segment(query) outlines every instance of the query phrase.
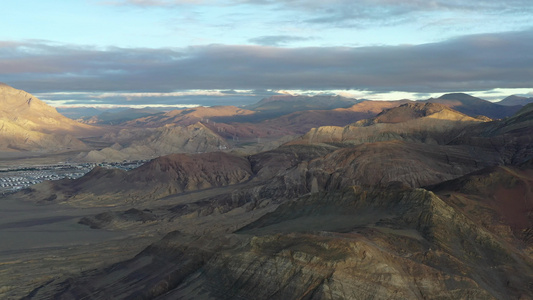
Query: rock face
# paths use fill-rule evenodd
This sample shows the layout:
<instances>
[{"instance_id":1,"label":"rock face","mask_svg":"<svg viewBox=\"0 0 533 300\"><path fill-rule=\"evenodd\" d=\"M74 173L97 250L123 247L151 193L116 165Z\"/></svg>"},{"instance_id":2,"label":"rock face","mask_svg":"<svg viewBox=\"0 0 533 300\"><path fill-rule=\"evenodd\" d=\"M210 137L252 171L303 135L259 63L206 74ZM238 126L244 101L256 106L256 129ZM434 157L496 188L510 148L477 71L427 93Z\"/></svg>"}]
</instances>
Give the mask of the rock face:
<instances>
[{"instance_id":1,"label":"rock face","mask_svg":"<svg viewBox=\"0 0 533 300\"><path fill-rule=\"evenodd\" d=\"M91 161L95 162L108 161L117 161L139 159L147 159L169 154L174 153L198 153L218 151L229 147L228 143L221 137L199 122L185 127L176 125L168 125L153 129L124 129L116 133L109 133L102 139L116 143L112 146L99 150L95 150L78 155L78 159L84 161Z\"/></svg>"},{"instance_id":2,"label":"rock face","mask_svg":"<svg viewBox=\"0 0 533 300\"><path fill-rule=\"evenodd\" d=\"M40 100L34 96L21 90L18 90L4 84L0 84L0 141L0 150L6 151L36 151L53 152L69 150L75 150L87 148L84 144L73 136L80 136L89 135L97 131L97 129L77 122L67 118L58 113L55 109Z\"/></svg>"},{"instance_id":3,"label":"rock face","mask_svg":"<svg viewBox=\"0 0 533 300\"><path fill-rule=\"evenodd\" d=\"M230 235L197 237L175 232L147 248L133 259L64 283L53 296L57 299L90 297L94 299L116 298L165 299L364 299L372 297L394 299L420 299L429 298L456 299L460 298L477 299L527 298L533 295L528 285L533 278L532 259L524 256L511 242L505 241L485 227L471 221L468 215L456 209L431 192L422 189L384 188L380 190L356 187L345 190L311 195L281 206L273 212ZM45 289L40 296L47 296Z\"/></svg>"}]
</instances>

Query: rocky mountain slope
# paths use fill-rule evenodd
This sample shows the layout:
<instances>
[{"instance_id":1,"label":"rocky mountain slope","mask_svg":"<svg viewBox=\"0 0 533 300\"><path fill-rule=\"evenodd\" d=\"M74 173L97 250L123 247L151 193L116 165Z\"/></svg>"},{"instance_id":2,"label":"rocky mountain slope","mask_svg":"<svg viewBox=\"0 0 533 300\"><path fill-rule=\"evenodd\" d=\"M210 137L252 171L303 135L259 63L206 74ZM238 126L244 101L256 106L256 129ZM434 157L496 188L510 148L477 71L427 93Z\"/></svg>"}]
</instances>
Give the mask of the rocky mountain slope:
<instances>
[{"instance_id":1,"label":"rocky mountain slope","mask_svg":"<svg viewBox=\"0 0 533 300\"><path fill-rule=\"evenodd\" d=\"M87 124L102 124L106 125L121 124L128 121L149 116L157 114L162 114L162 112L156 109L144 108L140 109L130 108L115 112L105 111L89 117L85 117L78 121ZM64 110L67 112L69 110Z\"/></svg>"},{"instance_id":2,"label":"rocky mountain slope","mask_svg":"<svg viewBox=\"0 0 533 300\"><path fill-rule=\"evenodd\" d=\"M397 101L363 101L346 108L339 108L328 110L310 110L300 111L292 113L272 119L266 120L260 123L261 126L275 125L290 130L295 133L300 134L306 134L310 129L323 126L344 126L360 120L374 117L385 109L396 107L408 102L407 100L399 100Z\"/></svg>"},{"instance_id":3,"label":"rocky mountain slope","mask_svg":"<svg viewBox=\"0 0 533 300\"><path fill-rule=\"evenodd\" d=\"M512 95L505 98L498 102L496 103L500 105L511 106L521 105L520 106L526 105L530 103L533 103L533 97L525 97L514 95Z\"/></svg>"},{"instance_id":4,"label":"rocky mountain slope","mask_svg":"<svg viewBox=\"0 0 533 300\"><path fill-rule=\"evenodd\" d=\"M521 105L505 106L462 93L452 93L443 95L438 98L431 98L423 102L443 104L463 113L474 117L480 115L495 119L503 118L512 115L520 109Z\"/></svg>"},{"instance_id":5,"label":"rocky mountain slope","mask_svg":"<svg viewBox=\"0 0 533 300\"><path fill-rule=\"evenodd\" d=\"M21 90L16 89L4 84L0 84L0 142L0 151L27 151L54 152L87 148L83 143L75 137L87 136L97 133L98 129L87 125L81 124L65 117L60 114L52 107L46 104L34 96Z\"/></svg>"},{"instance_id":6,"label":"rocky mountain slope","mask_svg":"<svg viewBox=\"0 0 533 300\"><path fill-rule=\"evenodd\" d=\"M533 144L533 137L530 132L533 132L533 104L528 104L513 116L497 122L489 122L476 125L464 130L454 139L449 143L456 145L470 145L470 146L497 152L501 155L503 162L507 164L516 164L532 158Z\"/></svg>"},{"instance_id":7,"label":"rocky mountain slope","mask_svg":"<svg viewBox=\"0 0 533 300\"><path fill-rule=\"evenodd\" d=\"M197 123L188 126L168 125L157 128L142 129L138 128L125 129L107 134L101 139L110 143L114 143L111 147L107 147L100 150L93 150L89 152L84 152L77 156L77 160L95 162L149 159L164 155L175 153L200 153L217 151L229 148L228 142L219 135L215 133L201 123Z\"/></svg>"},{"instance_id":8,"label":"rocky mountain slope","mask_svg":"<svg viewBox=\"0 0 533 300\"><path fill-rule=\"evenodd\" d=\"M459 178L429 187L435 193L465 213L469 213L476 222L485 223L488 229L503 236L506 240L518 242L524 246L524 251L529 254L533 254L533 159L516 166L499 166L483 169Z\"/></svg>"},{"instance_id":9,"label":"rocky mountain slope","mask_svg":"<svg viewBox=\"0 0 533 300\"><path fill-rule=\"evenodd\" d=\"M165 299L364 299L373 297L393 299L456 298L480 299L527 298L533 296L530 285L533 275L533 261L509 241L470 219L469 215L451 205L431 192L422 189L353 187L348 189L310 195L280 206L276 210L232 234L200 237L178 232L171 233L159 242L151 245L132 259L63 283L54 291L43 289L35 293L41 296L53 296L60 299L90 297L94 299L114 298Z\"/></svg>"},{"instance_id":10,"label":"rocky mountain slope","mask_svg":"<svg viewBox=\"0 0 533 300\"><path fill-rule=\"evenodd\" d=\"M124 124L128 126L159 127L169 124L176 124L186 126L200 122L209 123L209 119L215 122L223 122L227 119L232 120L239 117L248 116L255 114L254 111L244 109L233 106L214 106L212 107L199 107L181 110L174 110L164 113L135 119Z\"/></svg>"},{"instance_id":11,"label":"rocky mountain slope","mask_svg":"<svg viewBox=\"0 0 533 300\"><path fill-rule=\"evenodd\" d=\"M128 172L122 170L97 167L83 177L75 180L68 179L56 181L49 181L36 185L29 190L25 191L26 197L43 204L54 202L67 202L72 205L88 207L98 205L118 205L125 203L133 205L137 203L161 198L168 195L240 183L249 179L252 175L251 167L248 160L220 152L211 152L197 155L179 154L174 154L157 158L138 168Z\"/></svg>"},{"instance_id":12,"label":"rocky mountain slope","mask_svg":"<svg viewBox=\"0 0 533 300\"><path fill-rule=\"evenodd\" d=\"M512 120L521 120L525 113L525 127L531 120L527 110L507 120L487 123L456 112L444 106L436 104L409 103L384 112L374 119L362 121L344 128L313 130L302 138L274 150L256 154L246 158L253 174L252 180L254 193L268 197L288 199L310 192L327 191L359 184L370 185L397 182L413 187L420 187L455 178L482 168L503 163L509 156L517 158L531 152L527 127L516 140L525 144L511 148L504 153L497 149L486 147L482 144L476 147L467 137L464 132L474 132L478 128L489 128L498 127L501 132L517 123ZM90 186L99 186L98 182L107 183L99 176L90 173L79 181L87 180L92 183L86 188L76 187L76 194L65 192L62 199L92 194ZM108 189L98 189L121 197L130 198L122 191L115 193L113 185ZM392 120L389 115L395 117L401 114L402 123L382 123L378 120ZM167 195L177 192L171 184L161 189L168 191ZM50 194L41 194L40 198L33 194L34 199L46 199L54 196ZM497 134L491 138L504 140L505 134ZM227 154L226 158L243 159ZM143 179L139 179L138 186L143 186ZM404 115L411 116L405 121ZM123 178L120 172L117 178ZM65 189L70 183L66 182Z\"/></svg>"},{"instance_id":13,"label":"rocky mountain slope","mask_svg":"<svg viewBox=\"0 0 533 300\"><path fill-rule=\"evenodd\" d=\"M461 129L469 125L486 121L487 120L473 118L451 109L443 105L434 103L406 103L398 107L385 110L374 118L370 119L362 120L344 127L326 126L312 129L298 140L293 142L306 144L323 142L334 143L339 142L344 143L355 144L393 140L419 141L426 143L435 143L442 144L447 142L450 138L455 137L456 131Z\"/></svg>"}]
</instances>

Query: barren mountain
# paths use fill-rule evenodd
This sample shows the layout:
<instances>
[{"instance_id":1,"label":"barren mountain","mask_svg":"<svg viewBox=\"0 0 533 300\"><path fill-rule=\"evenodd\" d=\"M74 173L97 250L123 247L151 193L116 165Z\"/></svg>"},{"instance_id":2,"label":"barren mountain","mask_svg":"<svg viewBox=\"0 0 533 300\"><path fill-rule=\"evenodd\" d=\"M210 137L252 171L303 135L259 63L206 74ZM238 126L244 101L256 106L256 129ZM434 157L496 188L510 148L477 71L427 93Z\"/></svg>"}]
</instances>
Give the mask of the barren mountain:
<instances>
[{"instance_id":1,"label":"barren mountain","mask_svg":"<svg viewBox=\"0 0 533 300\"><path fill-rule=\"evenodd\" d=\"M394 140L417 141L427 143L437 143L442 144L447 142L455 136L457 131L462 129L467 126L485 121L482 119L473 118L451 109L443 105L434 103L406 103L398 107L385 110L374 118L359 121L353 124L344 127L326 126L313 129L293 143L319 143L323 142L334 143L339 142L353 144Z\"/></svg>"},{"instance_id":2,"label":"barren mountain","mask_svg":"<svg viewBox=\"0 0 533 300\"><path fill-rule=\"evenodd\" d=\"M450 142L450 144L461 145L467 145L498 152L506 164L517 164L529 159L533 158L533 137L530 132L533 132L533 103L525 106L513 116L502 120L484 123L469 127L461 132L457 137Z\"/></svg>"},{"instance_id":3,"label":"barren mountain","mask_svg":"<svg viewBox=\"0 0 533 300\"><path fill-rule=\"evenodd\" d=\"M523 106L533 102L533 97L525 97L514 95L512 95L507 97L496 103L500 105L511 106Z\"/></svg>"},{"instance_id":4,"label":"barren mountain","mask_svg":"<svg viewBox=\"0 0 533 300\"><path fill-rule=\"evenodd\" d=\"M88 136L100 132L97 128L82 124L65 117L60 114L52 107L46 104L34 96L21 90L18 90L4 84L0 84L0 141L0 150L9 151L16 150L35 151L54 152L72 149L82 149L87 147L75 137Z\"/></svg>"},{"instance_id":5,"label":"barren mountain","mask_svg":"<svg viewBox=\"0 0 533 300\"><path fill-rule=\"evenodd\" d=\"M105 112L89 117L85 117L81 122L88 124L94 124L115 125L124 123L132 120L149 116L157 114L162 114L162 112L158 110L148 108L144 108L140 109L129 108L116 112Z\"/></svg>"},{"instance_id":6,"label":"barren mountain","mask_svg":"<svg viewBox=\"0 0 533 300\"><path fill-rule=\"evenodd\" d=\"M170 112L136 119L122 125L146 128L173 124L185 126L199 122L220 136L227 139L237 139L278 138L290 135L302 134L314 127L326 125L345 125L362 119L371 117L379 113L385 108L396 107L406 101L364 101L347 108L341 108L326 110L305 110L292 113L286 112L283 116L265 119L264 112L260 111L253 111L230 106L200 107L183 110L175 110ZM298 98L297 103L304 100ZM310 101L307 96L303 98Z\"/></svg>"},{"instance_id":7,"label":"barren mountain","mask_svg":"<svg viewBox=\"0 0 533 300\"><path fill-rule=\"evenodd\" d=\"M518 111L522 106L506 106L498 104L462 93L453 93L451 94L445 94L438 98L431 98L422 102L438 103L443 104L467 115L474 117L480 115L495 119L507 117L512 115Z\"/></svg>"},{"instance_id":8,"label":"barren mountain","mask_svg":"<svg viewBox=\"0 0 533 300\"><path fill-rule=\"evenodd\" d=\"M34 291L37 296L66 299L90 297L94 299L117 298L164 299L362 299L370 298L405 299L456 299L460 298L477 299L533 298L529 285L533 277L533 261L510 240L504 240L501 235L472 220L469 213L464 212L428 191L422 189L354 187L333 192L312 194L282 205L277 209L233 234L197 236L173 231L159 242L153 244L133 258L100 271L91 272L58 285L55 289L46 288Z\"/></svg>"},{"instance_id":9,"label":"barren mountain","mask_svg":"<svg viewBox=\"0 0 533 300\"><path fill-rule=\"evenodd\" d=\"M357 121L373 117L385 109L396 107L407 102L409 100L401 100L397 101L363 101L346 108L339 108L328 110L310 110L300 111L292 113L272 119L266 120L260 123L261 126L277 125L283 128L288 129L295 133L304 134L312 128L323 126L344 126Z\"/></svg>"},{"instance_id":10,"label":"barren mountain","mask_svg":"<svg viewBox=\"0 0 533 300\"><path fill-rule=\"evenodd\" d=\"M157 128L139 129L141 128L123 129L116 133L110 133L104 136L103 140L116 143L113 146L80 154L77 159L83 161L91 161L96 162L147 159L169 154L174 153L197 153L217 151L229 148L228 144L223 138L212 131L201 123L197 123L189 126L168 125Z\"/></svg>"},{"instance_id":11,"label":"barren mountain","mask_svg":"<svg viewBox=\"0 0 533 300\"><path fill-rule=\"evenodd\" d=\"M320 95L311 97L307 96L278 95L267 98L265 98L255 104L246 106L246 108L252 110L268 114L272 116L277 115L282 115L293 112L308 110L326 110L338 108L347 108L361 101L359 100L338 96L324 96Z\"/></svg>"},{"instance_id":12,"label":"barren mountain","mask_svg":"<svg viewBox=\"0 0 533 300\"><path fill-rule=\"evenodd\" d=\"M506 240L518 240L526 245L526 251L533 255L533 159L516 166L499 166L483 169L456 179L438 184L429 188L434 192L458 209L470 214L475 221L487 224L486 227L493 232L504 236Z\"/></svg>"},{"instance_id":13,"label":"barren mountain","mask_svg":"<svg viewBox=\"0 0 533 300\"><path fill-rule=\"evenodd\" d=\"M247 116L255 114L256 112L232 106L215 106L211 107L199 107L181 110L174 110L165 113L136 119L126 123L124 125L130 126L153 127L158 127L170 124L176 124L186 126L200 122L209 123L209 119L216 122L224 122L224 118L230 121L241 116Z\"/></svg>"},{"instance_id":14,"label":"barren mountain","mask_svg":"<svg viewBox=\"0 0 533 300\"><path fill-rule=\"evenodd\" d=\"M104 110L92 107L59 107L55 109L61 114L71 119L76 120L85 117L89 118L100 114L104 112L102 111Z\"/></svg>"},{"instance_id":15,"label":"barren mountain","mask_svg":"<svg viewBox=\"0 0 533 300\"><path fill-rule=\"evenodd\" d=\"M240 183L249 179L252 172L248 160L220 152L213 152L193 155L185 154L174 154L157 158L142 166L128 172L122 170L97 167L80 179L44 182L25 192L28 198L43 204L54 202L67 202L72 205L89 207L97 205L120 205L126 203L133 205L137 203L161 198L173 194Z\"/></svg>"},{"instance_id":16,"label":"barren mountain","mask_svg":"<svg viewBox=\"0 0 533 300\"><path fill-rule=\"evenodd\" d=\"M58 113L55 108L48 105L34 96L26 92L11 87L4 84L0 84L0 117L29 130L47 133L66 133L76 135L83 135L96 129L95 128L72 120Z\"/></svg>"}]
</instances>

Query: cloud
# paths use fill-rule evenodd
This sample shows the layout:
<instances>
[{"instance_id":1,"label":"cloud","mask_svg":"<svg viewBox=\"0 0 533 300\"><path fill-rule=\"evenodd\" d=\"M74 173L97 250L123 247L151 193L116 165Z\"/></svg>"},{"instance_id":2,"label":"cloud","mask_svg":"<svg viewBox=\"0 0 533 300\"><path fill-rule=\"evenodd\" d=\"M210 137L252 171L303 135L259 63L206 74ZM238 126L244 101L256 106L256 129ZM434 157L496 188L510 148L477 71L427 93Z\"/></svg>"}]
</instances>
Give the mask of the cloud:
<instances>
[{"instance_id":1,"label":"cloud","mask_svg":"<svg viewBox=\"0 0 533 300\"><path fill-rule=\"evenodd\" d=\"M271 35L267 36L263 36L250 39L249 38L249 42L260 45L269 46L280 46L288 44L292 42L304 41L313 40L313 38L309 37L302 37L286 35Z\"/></svg>"},{"instance_id":2,"label":"cloud","mask_svg":"<svg viewBox=\"0 0 533 300\"><path fill-rule=\"evenodd\" d=\"M220 45L199 46L175 49L125 48L99 48L52 44L42 42L10 43L0 43L0 78L8 84L34 93L55 92L93 92L168 93L184 90L311 90L356 89L380 92L397 91L424 93L483 90L498 88L533 88L533 49L532 30L527 31L473 35L456 38L437 43L414 45L363 47L334 47L280 48L264 46Z\"/></svg>"},{"instance_id":3,"label":"cloud","mask_svg":"<svg viewBox=\"0 0 533 300\"><path fill-rule=\"evenodd\" d=\"M529 0L511 0L507 1L477 0L468 1L460 0L436 0L432 1L422 0L333 0L329 1L315 0L217 0L211 1L193 0L122 0L105 2L115 5L125 5L149 8L154 7L165 7L202 6L219 7L223 8L247 5L252 7L257 6L258 10L284 11L289 10L301 14L305 23L319 23L335 24L345 26L370 22L389 23L394 24L393 19L399 18L408 22L414 16L434 12L452 12L459 13L505 15L509 14L518 15L527 15L533 12L533 7Z\"/></svg>"}]
</instances>

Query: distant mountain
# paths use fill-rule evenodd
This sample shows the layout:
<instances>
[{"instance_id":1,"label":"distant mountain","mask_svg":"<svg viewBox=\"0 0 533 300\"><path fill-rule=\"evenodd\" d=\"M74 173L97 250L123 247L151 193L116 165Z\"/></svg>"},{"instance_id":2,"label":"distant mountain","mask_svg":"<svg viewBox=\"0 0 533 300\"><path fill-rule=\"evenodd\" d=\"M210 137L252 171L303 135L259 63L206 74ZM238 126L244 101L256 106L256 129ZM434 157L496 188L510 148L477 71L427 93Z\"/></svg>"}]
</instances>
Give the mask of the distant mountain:
<instances>
[{"instance_id":1,"label":"distant mountain","mask_svg":"<svg viewBox=\"0 0 533 300\"><path fill-rule=\"evenodd\" d=\"M311 110L326 110L338 108L347 108L361 101L356 99L337 96L303 96L279 95L263 99L257 103L244 107L247 109L256 111L266 115L272 116L276 115L280 116L286 114L298 111Z\"/></svg>"},{"instance_id":2,"label":"distant mountain","mask_svg":"<svg viewBox=\"0 0 533 300\"><path fill-rule=\"evenodd\" d=\"M510 106L515 106L520 105L522 106L531 103L533 103L533 97L528 97L530 98L514 95L512 95L507 97L496 103L501 105Z\"/></svg>"},{"instance_id":3,"label":"distant mountain","mask_svg":"<svg viewBox=\"0 0 533 300\"><path fill-rule=\"evenodd\" d=\"M100 129L87 125L79 123L60 114L53 108L29 93L16 89L4 84L0 84L0 150L17 151L21 150L26 151L34 151L55 152L60 151L87 148L84 144L75 137L89 136L101 131Z\"/></svg>"},{"instance_id":4,"label":"distant mountain","mask_svg":"<svg viewBox=\"0 0 533 300\"><path fill-rule=\"evenodd\" d=\"M414 120L415 119L431 116L436 119L444 119L452 121L463 120L471 120L472 118L455 110L453 110L446 106L441 104L428 102L424 104L420 103L412 102L410 103L403 104L397 107L385 109L375 117L370 119L361 121L356 124L367 126L379 123L400 123Z\"/></svg>"},{"instance_id":5,"label":"distant mountain","mask_svg":"<svg viewBox=\"0 0 533 300\"><path fill-rule=\"evenodd\" d=\"M303 134L312 128L327 125L343 126L365 118L373 117L385 108L395 107L407 102L408 100L399 101L363 101L346 108L314 110L306 110L285 114L281 116L273 115L266 116L261 112L230 106L199 107L182 110L177 110L136 119L121 124L127 126L147 128L164 126L170 124L185 126L199 122L222 137L229 139L235 139L278 138L283 136Z\"/></svg>"},{"instance_id":6,"label":"distant mountain","mask_svg":"<svg viewBox=\"0 0 533 300\"><path fill-rule=\"evenodd\" d=\"M156 157L173 153L196 153L211 152L229 148L228 143L221 137L213 132L201 123L197 123L189 126L182 126L170 124L157 128L141 128L123 129L116 133L112 132L105 135L102 139L114 144L113 146L104 148L100 150L93 150L87 153L82 153L75 158L80 161L98 162L107 161L116 161L146 159L150 159Z\"/></svg>"},{"instance_id":7,"label":"distant mountain","mask_svg":"<svg viewBox=\"0 0 533 300\"><path fill-rule=\"evenodd\" d=\"M295 133L304 134L312 128L323 126L344 126L357 121L373 117L385 109L396 107L408 102L408 100L388 101L367 101L357 103L347 108L340 108L325 110L307 110L295 112L275 118L266 120L260 123L261 125L270 126L276 125L285 129L289 129Z\"/></svg>"},{"instance_id":8,"label":"distant mountain","mask_svg":"<svg viewBox=\"0 0 533 300\"><path fill-rule=\"evenodd\" d=\"M59 107L55 109L63 115L71 119L76 120L85 117L90 117L103 113L103 110L92 107Z\"/></svg>"},{"instance_id":9,"label":"distant mountain","mask_svg":"<svg viewBox=\"0 0 533 300\"><path fill-rule=\"evenodd\" d=\"M158 114L162 114L163 112L159 110L155 109L147 108L138 109L132 108L122 109L118 111L105 111L97 115L93 115L92 117L88 117L82 118L82 122L88 124L114 125L122 124L122 123L136 119L146 117L152 115Z\"/></svg>"},{"instance_id":10,"label":"distant mountain","mask_svg":"<svg viewBox=\"0 0 533 300\"><path fill-rule=\"evenodd\" d=\"M473 117L481 115L494 119L498 119L510 116L517 112L520 108L520 106L504 106L463 93L453 93L449 94L445 94L438 98L431 98L427 100L421 101L422 102L438 103L443 104L458 111Z\"/></svg>"},{"instance_id":11,"label":"distant mountain","mask_svg":"<svg viewBox=\"0 0 533 300\"><path fill-rule=\"evenodd\" d=\"M186 126L200 122L207 124L214 122L231 122L243 116L253 116L256 112L232 106L223 106L201 107L179 110L173 110L168 112L137 118L123 124L128 126L145 127L160 127L169 124L174 124Z\"/></svg>"},{"instance_id":12,"label":"distant mountain","mask_svg":"<svg viewBox=\"0 0 533 300\"><path fill-rule=\"evenodd\" d=\"M385 110L373 118L359 121L344 127L328 126L314 128L303 136L291 143L342 143L353 145L364 143L394 140L417 141L428 143L445 143L454 137L456 133L467 126L486 121L471 117L438 103L424 103L416 102L403 104L397 107Z\"/></svg>"}]
</instances>

